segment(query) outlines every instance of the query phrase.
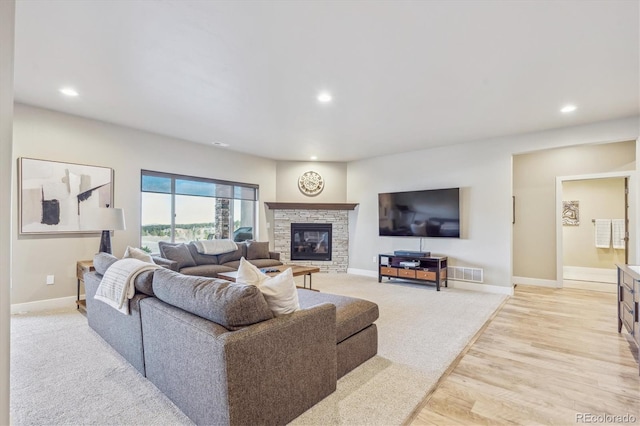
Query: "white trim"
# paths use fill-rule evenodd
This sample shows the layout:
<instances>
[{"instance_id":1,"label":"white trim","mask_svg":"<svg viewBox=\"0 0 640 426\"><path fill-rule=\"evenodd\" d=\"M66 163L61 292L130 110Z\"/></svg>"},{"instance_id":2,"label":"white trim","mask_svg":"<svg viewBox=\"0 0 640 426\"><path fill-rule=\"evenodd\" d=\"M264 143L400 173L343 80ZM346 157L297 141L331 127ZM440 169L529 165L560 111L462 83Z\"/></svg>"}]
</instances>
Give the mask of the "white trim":
<instances>
[{"instance_id":1,"label":"white trim","mask_svg":"<svg viewBox=\"0 0 640 426\"><path fill-rule=\"evenodd\" d=\"M348 274L351 274L365 276L369 277L378 278L378 272L376 271L361 269L352 268L348 268L347 271Z\"/></svg>"},{"instance_id":2,"label":"white trim","mask_svg":"<svg viewBox=\"0 0 640 426\"><path fill-rule=\"evenodd\" d=\"M542 287L561 288L562 286L562 282L559 283L555 280L542 279L525 277L519 277L515 276L512 278L514 285L525 285Z\"/></svg>"},{"instance_id":3,"label":"white trim","mask_svg":"<svg viewBox=\"0 0 640 426\"><path fill-rule=\"evenodd\" d=\"M43 300L17 304L11 304L11 314L14 314L30 312L34 312L57 309L62 309L71 308L76 306L76 296L69 296L60 298Z\"/></svg>"},{"instance_id":4,"label":"white trim","mask_svg":"<svg viewBox=\"0 0 640 426\"><path fill-rule=\"evenodd\" d=\"M564 266L563 271L563 280L589 281L594 282L617 283L617 270L615 269L595 268L571 266Z\"/></svg>"},{"instance_id":5,"label":"white trim","mask_svg":"<svg viewBox=\"0 0 640 426\"><path fill-rule=\"evenodd\" d=\"M495 285L481 284L470 282L464 281L460 281L448 279L447 282L449 287L458 289L475 291L489 293L510 295L514 294L513 286L499 286Z\"/></svg>"}]
</instances>

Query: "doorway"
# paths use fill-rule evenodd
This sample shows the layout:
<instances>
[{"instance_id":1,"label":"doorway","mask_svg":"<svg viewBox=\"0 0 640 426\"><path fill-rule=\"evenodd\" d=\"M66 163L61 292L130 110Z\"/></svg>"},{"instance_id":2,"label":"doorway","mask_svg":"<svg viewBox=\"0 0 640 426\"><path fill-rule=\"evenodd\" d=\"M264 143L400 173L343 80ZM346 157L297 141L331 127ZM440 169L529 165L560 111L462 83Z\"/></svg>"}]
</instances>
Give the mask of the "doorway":
<instances>
[{"instance_id":1,"label":"doorway","mask_svg":"<svg viewBox=\"0 0 640 426\"><path fill-rule=\"evenodd\" d=\"M628 263L629 255L629 172L563 177L557 177L557 193L556 208L559 213L557 231L557 274L559 287L568 287L610 292L616 292L617 272L616 265Z\"/></svg>"}]
</instances>

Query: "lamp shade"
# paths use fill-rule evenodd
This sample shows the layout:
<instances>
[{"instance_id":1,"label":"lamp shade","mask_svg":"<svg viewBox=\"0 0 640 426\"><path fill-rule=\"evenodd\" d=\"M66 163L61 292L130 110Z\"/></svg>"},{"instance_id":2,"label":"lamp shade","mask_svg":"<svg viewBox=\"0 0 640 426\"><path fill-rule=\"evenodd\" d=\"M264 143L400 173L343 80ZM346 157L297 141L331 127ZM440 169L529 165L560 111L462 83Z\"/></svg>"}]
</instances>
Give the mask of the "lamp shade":
<instances>
[{"instance_id":1,"label":"lamp shade","mask_svg":"<svg viewBox=\"0 0 640 426\"><path fill-rule=\"evenodd\" d=\"M123 209L119 208L86 208L81 210L80 219L80 229L85 231L124 230L126 229Z\"/></svg>"}]
</instances>

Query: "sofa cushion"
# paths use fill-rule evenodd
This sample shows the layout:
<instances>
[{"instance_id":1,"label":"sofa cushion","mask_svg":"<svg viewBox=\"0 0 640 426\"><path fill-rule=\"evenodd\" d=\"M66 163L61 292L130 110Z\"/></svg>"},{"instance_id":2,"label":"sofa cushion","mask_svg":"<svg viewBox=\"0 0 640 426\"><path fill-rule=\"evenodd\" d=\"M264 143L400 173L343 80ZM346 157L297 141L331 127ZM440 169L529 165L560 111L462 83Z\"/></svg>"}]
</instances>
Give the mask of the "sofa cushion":
<instances>
[{"instance_id":1,"label":"sofa cushion","mask_svg":"<svg viewBox=\"0 0 640 426\"><path fill-rule=\"evenodd\" d=\"M188 276L164 268L155 271L153 281L153 289L157 298L169 304L221 325L230 330L235 330L273 318L272 314L263 295L255 286L233 283L227 281L211 278Z\"/></svg>"},{"instance_id":2,"label":"sofa cushion","mask_svg":"<svg viewBox=\"0 0 640 426\"><path fill-rule=\"evenodd\" d=\"M236 270L236 268L232 268L225 265L199 265L188 267L182 268L179 272L186 275L197 276L201 276L205 277L216 278L218 273L227 272L231 272Z\"/></svg>"},{"instance_id":3,"label":"sofa cushion","mask_svg":"<svg viewBox=\"0 0 640 426\"><path fill-rule=\"evenodd\" d=\"M264 296L273 314L277 316L284 314L292 313L300 309L296 288L292 272L290 268L281 273L274 276L269 276L260 271L258 268L243 258L241 258L236 279L236 283L242 283L257 286Z\"/></svg>"},{"instance_id":4,"label":"sofa cushion","mask_svg":"<svg viewBox=\"0 0 640 426\"><path fill-rule=\"evenodd\" d=\"M248 260L250 263L259 268L264 268L276 266L281 266L282 264L283 263L278 260L270 259L256 259L252 260ZM232 263L227 265L232 266ZM239 265L235 267L239 267Z\"/></svg>"},{"instance_id":5,"label":"sofa cushion","mask_svg":"<svg viewBox=\"0 0 640 426\"><path fill-rule=\"evenodd\" d=\"M177 262L178 269L182 269L184 267L195 266L196 264L187 245L183 243L176 244L164 242L159 242L159 246L161 253L163 257Z\"/></svg>"},{"instance_id":6,"label":"sofa cushion","mask_svg":"<svg viewBox=\"0 0 640 426\"><path fill-rule=\"evenodd\" d=\"M262 259L269 259L269 242L247 241L247 251L246 258L247 260Z\"/></svg>"},{"instance_id":7,"label":"sofa cushion","mask_svg":"<svg viewBox=\"0 0 640 426\"><path fill-rule=\"evenodd\" d=\"M155 263L151 255L141 249L133 247L127 246L123 258L134 258L142 261L148 263Z\"/></svg>"},{"instance_id":8,"label":"sofa cushion","mask_svg":"<svg viewBox=\"0 0 640 426\"><path fill-rule=\"evenodd\" d=\"M297 289L300 306L303 309L323 303L330 303L336 305L336 319L337 323L336 338L336 343L339 343L362 330L377 320L379 316L378 304L362 299L302 289Z\"/></svg>"},{"instance_id":9,"label":"sofa cushion","mask_svg":"<svg viewBox=\"0 0 640 426\"><path fill-rule=\"evenodd\" d=\"M118 260L118 258L109 253L102 252L95 254L93 261L93 265L95 270L99 275L103 275L110 266Z\"/></svg>"},{"instance_id":10,"label":"sofa cushion","mask_svg":"<svg viewBox=\"0 0 640 426\"><path fill-rule=\"evenodd\" d=\"M136 291L140 292L149 296L154 296L153 287L153 279L154 271L153 270L149 271L146 271L139 274L134 280L134 284Z\"/></svg>"},{"instance_id":11,"label":"sofa cushion","mask_svg":"<svg viewBox=\"0 0 640 426\"><path fill-rule=\"evenodd\" d=\"M238 248L235 251L218 255L218 260L219 264L224 264L228 262L234 261L238 261L245 255L246 249L246 244L242 243L237 243Z\"/></svg>"},{"instance_id":12,"label":"sofa cushion","mask_svg":"<svg viewBox=\"0 0 640 426\"><path fill-rule=\"evenodd\" d=\"M186 245L188 246L190 252L197 266L198 265L218 265L218 255L212 255L202 254L197 251L196 245L192 242Z\"/></svg>"}]
</instances>

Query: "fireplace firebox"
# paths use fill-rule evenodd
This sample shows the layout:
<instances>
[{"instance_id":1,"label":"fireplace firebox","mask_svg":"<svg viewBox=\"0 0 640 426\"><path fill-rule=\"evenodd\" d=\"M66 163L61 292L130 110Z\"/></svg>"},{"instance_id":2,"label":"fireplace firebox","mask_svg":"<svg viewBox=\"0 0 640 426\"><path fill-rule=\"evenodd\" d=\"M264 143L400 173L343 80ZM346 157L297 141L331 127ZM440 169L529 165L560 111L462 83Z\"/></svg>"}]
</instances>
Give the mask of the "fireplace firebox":
<instances>
[{"instance_id":1,"label":"fireplace firebox","mask_svg":"<svg viewBox=\"0 0 640 426\"><path fill-rule=\"evenodd\" d=\"M291 223L291 260L310 260L331 261L332 229L332 224L312 223Z\"/></svg>"}]
</instances>

